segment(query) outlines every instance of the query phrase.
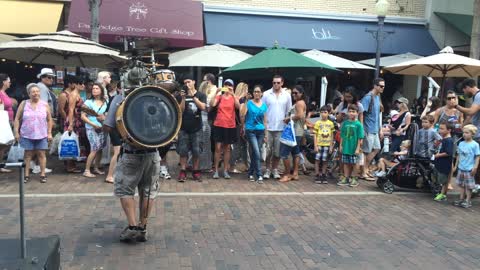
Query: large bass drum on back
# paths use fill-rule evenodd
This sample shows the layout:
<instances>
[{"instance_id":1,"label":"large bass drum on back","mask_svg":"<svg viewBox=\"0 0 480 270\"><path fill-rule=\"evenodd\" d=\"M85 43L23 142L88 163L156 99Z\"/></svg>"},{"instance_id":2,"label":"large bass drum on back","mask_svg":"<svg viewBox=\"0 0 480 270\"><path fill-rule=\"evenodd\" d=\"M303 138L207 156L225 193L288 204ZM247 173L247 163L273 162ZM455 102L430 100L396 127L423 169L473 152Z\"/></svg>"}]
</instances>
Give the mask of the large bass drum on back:
<instances>
[{"instance_id":1,"label":"large bass drum on back","mask_svg":"<svg viewBox=\"0 0 480 270\"><path fill-rule=\"evenodd\" d=\"M130 92L119 107L116 113L116 125L119 132L125 142L137 148L156 148L164 146L171 142L177 135L181 125L181 113L179 105L174 97L166 89L156 86L145 86L136 89Z\"/></svg>"}]
</instances>

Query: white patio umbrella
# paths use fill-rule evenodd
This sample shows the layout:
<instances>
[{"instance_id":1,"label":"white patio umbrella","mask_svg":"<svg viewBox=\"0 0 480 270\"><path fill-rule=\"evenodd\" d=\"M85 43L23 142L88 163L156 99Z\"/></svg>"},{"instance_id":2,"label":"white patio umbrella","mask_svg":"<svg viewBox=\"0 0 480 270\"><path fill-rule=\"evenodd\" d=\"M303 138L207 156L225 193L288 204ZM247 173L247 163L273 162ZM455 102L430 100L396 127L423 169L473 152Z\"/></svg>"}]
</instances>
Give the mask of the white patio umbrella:
<instances>
[{"instance_id":1,"label":"white patio umbrella","mask_svg":"<svg viewBox=\"0 0 480 270\"><path fill-rule=\"evenodd\" d=\"M407 53L401 54L383 57L380 58L380 66L389 66L405 62L406 61L422 58L423 57L412 53ZM375 58L371 58L371 59L362 60L357 62L359 63L371 66L375 66Z\"/></svg>"},{"instance_id":2,"label":"white patio umbrella","mask_svg":"<svg viewBox=\"0 0 480 270\"><path fill-rule=\"evenodd\" d=\"M56 65L68 67L96 67L100 68L123 63L128 59L120 55L119 51L97 43L66 30L58 32L42 34L30 37L22 38L15 38L14 40L0 44L0 58L19 61L23 62L50 65Z\"/></svg>"},{"instance_id":3,"label":"white patio umbrella","mask_svg":"<svg viewBox=\"0 0 480 270\"><path fill-rule=\"evenodd\" d=\"M11 41L16 38L15 36L4 34L0 34L0 43L5 42Z\"/></svg>"},{"instance_id":4,"label":"white patio umbrella","mask_svg":"<svg viewBox=\"0 0 480 270\"><path fill-rule=\"evenodd\" d=\"M245 60L251 56L250 54L219 44L212 45L209 45L197 48L189 49L173 53L169 55L169 67L216 67L223 68L230 67Z\"/></svg>"},{"instance_id":5,"label":"white patio umbrella","mask_svg":"<svg viewBox=\"0 0 480 270\"><path fill-rule=\"evenodd\" d=\"M445 77L475 77L480 75L480 60L475 59L455 54L454 53L452 47L447 46L437 54L385 67L385 69L395 74L410 75L421 75L431 77L442 77L442 88L440 96L442 98Z\"/></svg>"},{"instance_id":6,"label":"white patio umbrella","mask_svg":"<svg viewBox=\"0 0 480 270\"><path fill-rule=\"evenodd\" d=\"M369 69L374 70L374 68L355 62L347 59L330 54L325 52L314 49L312 50L301 53L303 55L309 58L320 62L339 69Z\"/></svg>"}]
</instances>

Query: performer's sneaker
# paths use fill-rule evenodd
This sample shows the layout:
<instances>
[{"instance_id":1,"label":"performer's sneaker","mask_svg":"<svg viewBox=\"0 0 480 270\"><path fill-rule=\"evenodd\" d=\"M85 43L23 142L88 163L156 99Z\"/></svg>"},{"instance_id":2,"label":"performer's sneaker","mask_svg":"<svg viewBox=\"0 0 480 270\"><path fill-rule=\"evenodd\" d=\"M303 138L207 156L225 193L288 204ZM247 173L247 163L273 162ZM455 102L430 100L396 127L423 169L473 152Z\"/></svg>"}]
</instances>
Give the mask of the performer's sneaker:
<instances>
[{"instance_id":1,"label":"performer's sneaker","mask_svg":"<svg viewBox=\"0 0 480 270\"><path fill-rule=\"evenodd\" d=\"M147 240L147 230L145 225L143 228L137 225L136 231L137 229L137 234L136 241L141 242L146 242Z\"/></svg>"},{"instance_id":2,"label":"performer's sneaker","mask_svg":"<svg viewBox=\"0 0 480 270\"><path fill-rule=\"evenodd\" d=\"M136 226L130 227L132 226L128 226L121 232L120 237L120 241L125 242L131 242L136 240L138 235L138 232Z\"/></svg>"},{"instance_id":3,"label":"performer's sneaker","mask_svg":"<svg viewBox=\"0 0 480 270\"><path fill-rule=\"evenodd\" d=\"M187 178L186 172L185 170L181 170L178 177L178 182L185 182L185 181Z\"/></svg>"}]
</instances>

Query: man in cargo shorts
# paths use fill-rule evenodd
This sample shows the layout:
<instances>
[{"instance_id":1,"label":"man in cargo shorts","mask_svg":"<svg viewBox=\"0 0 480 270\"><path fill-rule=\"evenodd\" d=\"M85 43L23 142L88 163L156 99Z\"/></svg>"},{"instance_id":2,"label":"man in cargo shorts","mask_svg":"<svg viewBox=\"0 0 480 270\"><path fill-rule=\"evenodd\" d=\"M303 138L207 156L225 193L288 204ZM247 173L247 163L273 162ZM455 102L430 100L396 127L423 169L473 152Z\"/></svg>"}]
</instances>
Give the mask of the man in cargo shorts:
<instances>
[{"instance_id":1,"label":"man in cargo shorts","mask_svg":"<svg viewBox=\"0 0 480 270\"><path fill-rule=\"evenodd\" d=\"M157 149L138 149L128 144L124 143L121 155L115 171L114 194L119 198L128 222L128 226L120 233L120 241L129 242L136 241L143 242L147 241L147 219L158 190L158 182L160 175L160 157ZM115 117L118 107L123 99L122 95L118 95L112 100L107 117L103 124L107 128L116 128ZM139 223L136 219L136 203L134 198L136 187L138 189L140 209L139 218Z\"/></svg>"}]
</instances>

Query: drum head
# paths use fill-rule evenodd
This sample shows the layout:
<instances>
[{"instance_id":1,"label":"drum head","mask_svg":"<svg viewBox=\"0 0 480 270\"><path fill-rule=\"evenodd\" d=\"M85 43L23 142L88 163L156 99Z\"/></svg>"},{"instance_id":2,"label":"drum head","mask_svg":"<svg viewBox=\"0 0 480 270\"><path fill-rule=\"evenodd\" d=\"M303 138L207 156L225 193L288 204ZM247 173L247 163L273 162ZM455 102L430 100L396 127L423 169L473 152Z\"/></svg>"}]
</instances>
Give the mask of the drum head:
<instances>
[{"instance_id":1,"label":"drum head","mask_svg":"<svg viewBox=\"0 0 480 270\"><path fill-rule=\"evenodd\" d=\"M136 89L128 95L125 101L125 108L123 114L123 118L127 131L131 137L146 147L159 147L168 143L177 135L181 122L180 110L177 102L173 96L165 90L159 87L149 86Z\"/></svg>"}]
</instances>

